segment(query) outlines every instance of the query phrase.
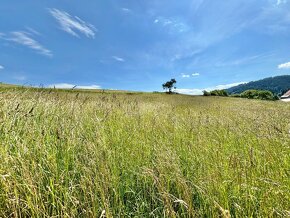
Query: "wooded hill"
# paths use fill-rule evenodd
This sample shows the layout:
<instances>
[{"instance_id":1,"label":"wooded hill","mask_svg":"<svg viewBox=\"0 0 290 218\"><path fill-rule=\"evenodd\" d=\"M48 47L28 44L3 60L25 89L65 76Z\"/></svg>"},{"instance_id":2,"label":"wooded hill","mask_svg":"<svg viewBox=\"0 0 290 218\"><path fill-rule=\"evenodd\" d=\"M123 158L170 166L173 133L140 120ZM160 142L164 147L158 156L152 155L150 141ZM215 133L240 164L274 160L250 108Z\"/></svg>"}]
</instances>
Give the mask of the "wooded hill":
<instances>
[{"instance_id":1,"label":"wooded hill","mask_svg":"<svg viewBox=\"0 0 290 218\"><path fill-rule=\"evenodd\" d=\"M250 83L243 84L227 89L228 94L239 94L247 90L253 90L251 89L258 90L267 90L271 91L274 95L281 95L290 89L290 75L281 75L283 76L279 76L267 78L261 80L249 82Z\"/></svg>"}]
</instances>

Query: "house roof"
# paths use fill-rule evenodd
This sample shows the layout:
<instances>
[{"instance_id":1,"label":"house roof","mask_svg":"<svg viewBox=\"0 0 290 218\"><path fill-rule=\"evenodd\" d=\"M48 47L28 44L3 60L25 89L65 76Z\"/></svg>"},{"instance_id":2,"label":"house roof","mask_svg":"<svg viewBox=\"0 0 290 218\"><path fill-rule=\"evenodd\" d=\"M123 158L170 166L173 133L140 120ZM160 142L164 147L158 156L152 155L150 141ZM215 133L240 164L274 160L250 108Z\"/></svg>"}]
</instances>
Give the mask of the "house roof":
<instances>
[{"instance_id":1,"label":"house roof","mask_svg":"<svg viewBox=\"0 0 290 218\"><path fill-rule=\"evenodd\" d=\"M290 90L288 91L284 94L280 97L282 97L286 98L284 97L290 97Z\"/></svg>"}]
</instances>

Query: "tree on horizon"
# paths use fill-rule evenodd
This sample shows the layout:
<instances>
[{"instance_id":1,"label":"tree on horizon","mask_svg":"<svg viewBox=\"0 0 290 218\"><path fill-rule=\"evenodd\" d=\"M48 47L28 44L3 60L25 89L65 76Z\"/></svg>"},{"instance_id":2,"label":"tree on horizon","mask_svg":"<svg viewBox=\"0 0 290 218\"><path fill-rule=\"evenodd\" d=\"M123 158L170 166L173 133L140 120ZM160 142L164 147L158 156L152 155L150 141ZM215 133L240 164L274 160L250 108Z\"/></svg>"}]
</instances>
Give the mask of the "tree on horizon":
<instances>
[{"instance_id":1,"label":"tree on horizon","mask_svg":"<svg viewBox=\"0 0 290 218\"><path fill-rule=\"evenodd\" d=\"M178 82L173 78L174 79L170 79L172 80L165 82L167 83L162 84L163 89L165 89L167 93L171 94L172 92L173 87L175 90L176 88L175 84ZM168 93L167 91L168 89Z\"/></svg>"}]
</instances>

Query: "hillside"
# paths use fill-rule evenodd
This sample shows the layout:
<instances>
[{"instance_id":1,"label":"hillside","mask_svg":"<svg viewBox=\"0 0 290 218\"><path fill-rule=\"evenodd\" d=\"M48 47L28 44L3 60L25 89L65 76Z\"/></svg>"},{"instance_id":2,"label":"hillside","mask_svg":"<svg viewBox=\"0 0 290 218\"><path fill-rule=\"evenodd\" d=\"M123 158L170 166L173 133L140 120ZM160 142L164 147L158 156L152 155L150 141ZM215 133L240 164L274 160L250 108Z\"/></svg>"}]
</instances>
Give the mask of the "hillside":
<instances>
[{"instance_id":1,"label":"hillside","mask_svg":"<svg viewBox=\"0 0 290 218\"><path fill-rule=\"evenodd\" d=\"M23 86L17 85L4 83L0 82L0 88L12 88L21 87Z\"/></svg>"},{"instance_id":2,"label":"hillside","mask_svg":"<svg viewBox=\"0 0 290 218\"><path fill-rule=\"evenodd\" d=\"M243 84L227 89L227 91L231 94L239 94L245 91L250 89L263 90L268 90L272 92L277 95L281 95L282 94L286 91L290 89L290 75L282 75L284 76L279 76L267 78L261 80L249 82L250 83Z\"/></svg>"}]
</instances>

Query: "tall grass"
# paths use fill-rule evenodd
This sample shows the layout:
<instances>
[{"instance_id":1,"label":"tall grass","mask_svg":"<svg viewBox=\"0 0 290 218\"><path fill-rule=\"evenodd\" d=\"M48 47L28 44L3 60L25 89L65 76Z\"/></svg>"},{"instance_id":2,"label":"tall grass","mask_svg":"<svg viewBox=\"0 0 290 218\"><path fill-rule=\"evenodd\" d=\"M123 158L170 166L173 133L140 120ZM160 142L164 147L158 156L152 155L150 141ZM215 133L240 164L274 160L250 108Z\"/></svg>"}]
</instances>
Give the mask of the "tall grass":
<instances>
[{"instance_id":1,"label":"tall grass","mask_svg":"<svg viewBox=\"0 0 290 218\"><path fill-rule=\"evenodd\" d=\"M73 92L9 88L0 91L0 217L231 217L290 217L290 178L290 104L241 99L154 94Z\"/></svg>"}]
</instances>

